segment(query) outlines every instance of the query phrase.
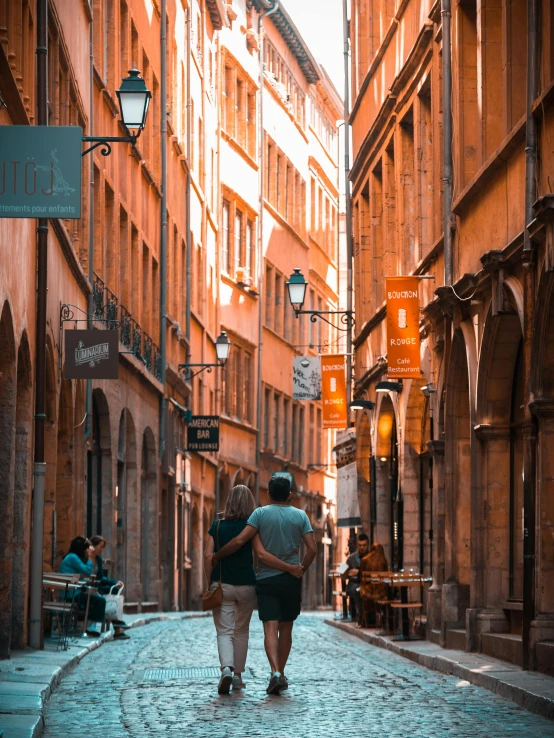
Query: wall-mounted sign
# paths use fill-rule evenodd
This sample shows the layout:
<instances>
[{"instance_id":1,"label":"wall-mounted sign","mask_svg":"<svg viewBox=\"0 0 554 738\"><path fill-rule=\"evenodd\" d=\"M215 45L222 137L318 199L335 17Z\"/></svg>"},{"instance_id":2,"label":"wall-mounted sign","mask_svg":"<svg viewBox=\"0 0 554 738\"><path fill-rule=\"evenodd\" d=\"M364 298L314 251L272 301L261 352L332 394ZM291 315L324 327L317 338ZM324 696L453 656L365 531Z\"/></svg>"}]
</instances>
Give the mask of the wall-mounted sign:
<instances>
[{"instance_id":1,"label":"wall-mounted sign","mask_svg":"<svg viewBox=\"0 0 554 738\"><path fill-rule=\"evenodd\" d=\"M64 330L65 346L65 362L64 375L66 379L117 379L119 364L118 330L102 330L89 329L85 330Z\"/></svg>"},{"instance_id":2,"label":"wall-mounted sign","mask_svg":"<svg viewBox=\"0 0 554 738\"><path fill-rule=\"evenodd\" d=\"M77 219L81 217L81 169L82 129L77 126L0 126L0 218L52 218Z\"/></svg>"},{"instance_id":3,"label":"wall-mounted sign","mask_svg":"<svg viewBox=\"0 0 554 738\"><path fill-rule=\"evenodd\" d=\"M390 378L416 378L420 377L419 290L419 277L394 277L386 279L387 317L387 373Z\"/></svg>"},{"instance_id":4,"label":"wall-mounted sign","mask_svg":"<svg viewBox=\"0 0 554 738\"><path fill-rule=\"evenodd\" d=\"M355 461L337 470L337 527L356 527L362 524L359 507L358 496L357 473L357 465Z\"/></svg>"},{"instance_id":5,"label":"wall-mounted sign","mask_svg":"<svg viewBox=\"0 0 554 738\"><path fill-rule=\"evenodd\" d=\"M293 400L313 400L317 401L321 399L321 364L319 356L295 356L293 362Z\"/></svg>"},{"instance_id":6,"label":"wall-mounted sign","mask_svg":"<svg viewBox=\"0 0 554 738\"><path fill-rule=\"evenodd\" d=\"M219 416L193 416L187 427L187 439L188 451L219 451L219 424L220 420Z\"/></svg>"},{"instance_id":7,"label":"wall-mounted sign","mask_svg":"<svg viewBox=\"0 0 554 738\"><path fill-rule=\"evenodd\" d=\"M321 355L322 393L322 428L347 428L348 422L345 370L345 358L343 354L335 355Z\"/></svg>"}]
</instances>

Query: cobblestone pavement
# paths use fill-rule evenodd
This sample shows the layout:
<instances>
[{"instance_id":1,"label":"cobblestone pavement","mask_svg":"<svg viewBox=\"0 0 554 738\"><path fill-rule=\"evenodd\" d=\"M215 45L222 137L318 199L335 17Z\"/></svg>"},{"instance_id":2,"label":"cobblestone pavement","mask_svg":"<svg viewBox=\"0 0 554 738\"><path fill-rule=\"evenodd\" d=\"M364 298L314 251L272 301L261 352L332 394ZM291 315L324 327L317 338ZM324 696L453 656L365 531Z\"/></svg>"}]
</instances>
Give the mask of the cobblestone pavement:
<instances>
[{"instance_id":1,"label":"cobblestone pavement","mask_svg":"<svg viewBox=\"0 0 554 738\"><path fill-rule=\"evenodd\" d=\"M47 707L45 737L58 738L93 735L102 738L146 738L152 736L192 738L333 738L338 735L423 738L439 737L504 738L511 736L554 736L554 725L491 693L453 677L434 672L325 625L320 615L303 614L295 626L293 648L288 670L290 689L279 697L265 695L268 670L263 647L261 626L255 612L252 622L246 691L219 697L216 690L217 679L151 681L144 678L146 669L218 666L215 631L211 618L152 624L133 630L130 642L110 642L88 656L51 697Z\"/></svg>"}]
</instances>

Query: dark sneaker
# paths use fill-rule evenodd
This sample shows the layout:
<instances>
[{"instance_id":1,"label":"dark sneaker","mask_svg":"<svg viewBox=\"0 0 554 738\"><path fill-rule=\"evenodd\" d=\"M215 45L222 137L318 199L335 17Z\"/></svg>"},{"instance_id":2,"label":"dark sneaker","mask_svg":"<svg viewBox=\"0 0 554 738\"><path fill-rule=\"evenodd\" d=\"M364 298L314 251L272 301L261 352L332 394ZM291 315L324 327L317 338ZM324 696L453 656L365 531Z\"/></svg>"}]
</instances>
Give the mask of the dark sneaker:
<instances>
[{"instance_id":1,"label":"dark sneaker","mask_svg":"<svg viewBox=\"0 0 554 738\"><path fill-rule=\"evenodd\" d=\"M273 675L270 680L266 692L269 695L280 695L281 690L283 689L282 682L282 676Z\"/></svg>"},{"instance_id":2,"label":"dark sneaker","mask_svg":"<svg viewBox=\"0 0 554 738\"><path fill-rule=\"evenodd\" d=\"M119 627L117 628L127 629L131 627L128 624L121 620L113 620L112 623L113 625Z\"/></svg>"},{"instance_id":3,"label":"dark sneaker","mask_svg":"<svg viewBox=\"0 0 554 738\"><path fill-rule=\"evenodd\" d=\"M282 691L288 689L289 685L288 681L285 675L283 673L280 678L281 690Z\"/></svg>"},{"instance_id":4,"label":"dark sneaker","mask_svg":"<svg viewBox=\"0 0 554 738\"><path fill-rule=\"evenodd\" d=\"M130 638L130 636L128 634L120 632L121 633L115 633L114 636L114 640L129 640Z\"/></svg>"},{"instance_id":5,"label":"dark sneaker","mask_svg":"<svg viewBox=\"0 0 554 738\"><path fill-rule=\"evenodd\" d=\"M231 670L229 667L225 667L222 671L218 686L218 694L229 694L230 688L232 683L233 675Z\"/></svg>"},{"instance_id":6,"label":"dark sneaker","mask_svg":"<svg viewBox=\"0 0 554 738\"><path fill-rule=\"evenodd\" d=\"M86 636L92 638L99 638L101 634L97 631L91 630L87 630L86 632Z\"/></svg>"}]
</instances>

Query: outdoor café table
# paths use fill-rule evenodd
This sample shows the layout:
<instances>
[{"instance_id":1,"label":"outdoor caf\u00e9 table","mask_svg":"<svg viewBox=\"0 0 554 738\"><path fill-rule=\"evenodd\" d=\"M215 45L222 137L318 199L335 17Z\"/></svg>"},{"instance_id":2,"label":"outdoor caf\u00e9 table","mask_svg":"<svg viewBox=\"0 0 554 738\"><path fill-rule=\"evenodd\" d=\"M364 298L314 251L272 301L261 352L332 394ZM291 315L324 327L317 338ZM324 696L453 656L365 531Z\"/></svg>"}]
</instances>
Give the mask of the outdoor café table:
<instances>
[{"instance_id":1,"label":"outdoor caf\u00e9 table","mask_svg":"<svg viewBox=\"0 0 554 738\"><path fill-rule=\"evenodd\" d=\"M403 576L400 574L396 576L380 576L375 578L375 582L380 582L388 586L389 594L389 601L391 598L391 587L400 587L400 603L403 605L408 605L408 587L415 586L422 586L426 583L432 582L432 578L407 574ZM419 640L419 638L410 635L408 609L407 607L402 607L402 634L394 638L394 640Z\"/></svg>"}]
</instances>

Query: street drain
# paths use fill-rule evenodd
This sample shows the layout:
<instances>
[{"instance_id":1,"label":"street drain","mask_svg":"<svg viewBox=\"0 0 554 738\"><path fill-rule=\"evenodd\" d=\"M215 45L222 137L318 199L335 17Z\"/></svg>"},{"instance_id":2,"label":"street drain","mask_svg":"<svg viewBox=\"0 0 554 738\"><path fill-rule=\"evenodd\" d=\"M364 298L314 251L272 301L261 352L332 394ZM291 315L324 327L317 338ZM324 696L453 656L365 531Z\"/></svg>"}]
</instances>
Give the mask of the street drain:
<instances>
[{"instance_id":1,"label":"street drain","mask_svg":"<svg viewBox=\"0 0 554 738\"><path fill-rule=\"evenodd\" d=\"M157 669L146 670L143 677L144 680L153 681L169 681L179 679L216 679L220 676L221 672L218 667L189 667L185 668Z\"/></svg>"}]
</instances>

